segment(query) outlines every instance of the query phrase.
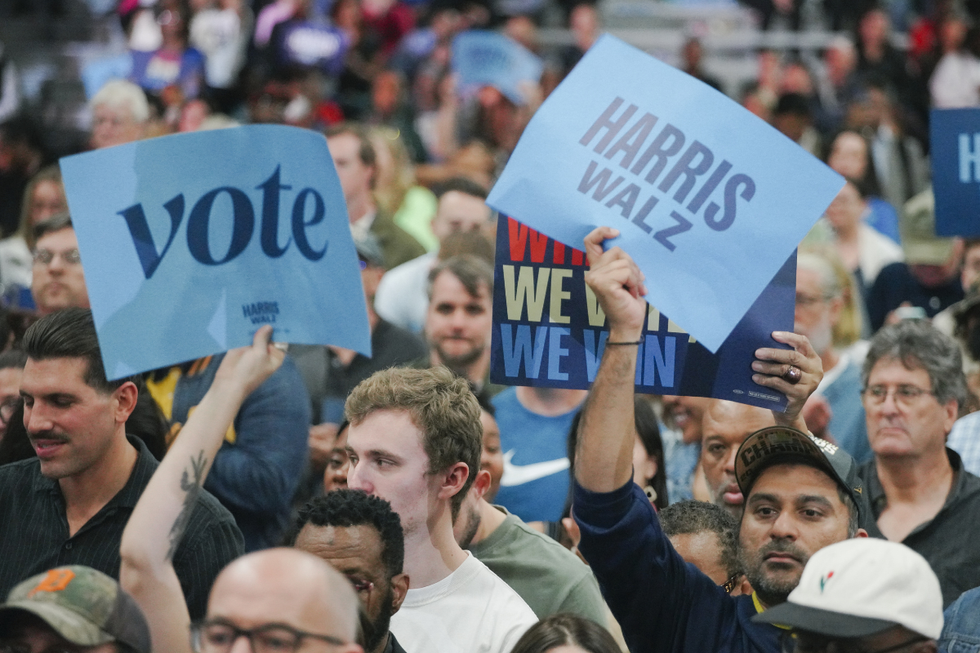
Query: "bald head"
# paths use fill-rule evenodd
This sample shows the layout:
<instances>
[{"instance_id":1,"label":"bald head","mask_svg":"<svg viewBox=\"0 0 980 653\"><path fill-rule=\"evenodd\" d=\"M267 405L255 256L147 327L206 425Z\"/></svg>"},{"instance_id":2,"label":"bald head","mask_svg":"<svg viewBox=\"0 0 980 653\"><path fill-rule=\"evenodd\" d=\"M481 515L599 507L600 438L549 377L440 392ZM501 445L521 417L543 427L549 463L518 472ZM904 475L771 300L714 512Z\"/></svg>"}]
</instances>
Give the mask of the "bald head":
<instances>
[{"instance_id":1,"label":"bald head","mask_svg":"<svg viewBox=\"0 0 980 653\"><path fill-rule=\"evenodd\" d=\"M712 502L726 509L738 519L741 515L743 498L737 484L734 471L735 455L742 442L754 431L776 424L770 410L722 400L711 400L702 418L702 447L701 460Z\"/></svg>"},{"instance_id":2,"label":"bald head","mask_svg":"<svg viewBox=\"0 0 980 653\"><path fill-rule=\"evenodd\" d=\"M218 576L212 588L208 606L208 619L224 621L240 629L253 629L270 624L284 625L306 633L329 636L350 643L338 650L353 653L362 650L354 643L357 633L359 603L356 594L346 578L317 556L296 549L276 548L248 554L230 563Z\"/></svg>"}]
</instances>

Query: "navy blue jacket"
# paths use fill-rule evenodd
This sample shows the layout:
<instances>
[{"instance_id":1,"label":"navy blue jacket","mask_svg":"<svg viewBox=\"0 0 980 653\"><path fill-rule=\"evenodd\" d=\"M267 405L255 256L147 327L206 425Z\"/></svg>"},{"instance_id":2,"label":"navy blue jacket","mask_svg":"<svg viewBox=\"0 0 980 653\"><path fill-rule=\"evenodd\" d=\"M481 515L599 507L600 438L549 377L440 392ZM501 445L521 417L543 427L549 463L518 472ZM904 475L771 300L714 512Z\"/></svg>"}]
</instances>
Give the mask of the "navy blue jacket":
<instances>
[{"instance_id":1,"label":"navy blue jacket","mask_svg":"<svg viewBox=\"0 0 980 653\"><path fill-rule=\"evenodd\" d=\"M656 513L643 491L631 481L626 485L610 493L593 493L574 483L573 514L581 530L580 550L592 567L608 604L622 628L626 643L632 653L750 653L779 653L780 630L772 625L752 623L751 619L757 612L751 596L731 597L693 565L685 562L673 548L661 529Z\"/></svg>"}]
</instances>

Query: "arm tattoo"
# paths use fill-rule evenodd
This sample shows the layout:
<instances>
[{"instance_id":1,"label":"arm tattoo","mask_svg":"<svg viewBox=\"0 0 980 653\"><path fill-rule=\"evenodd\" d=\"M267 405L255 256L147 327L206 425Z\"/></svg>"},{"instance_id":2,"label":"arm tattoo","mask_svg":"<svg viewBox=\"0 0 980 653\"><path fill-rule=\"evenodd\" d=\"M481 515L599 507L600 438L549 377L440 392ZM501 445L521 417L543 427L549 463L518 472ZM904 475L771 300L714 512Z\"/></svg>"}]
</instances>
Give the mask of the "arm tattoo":
<instances>
[{"instance_id":1,"label":"arm tattoo","mask_svg":"<svg viewBox=\"0 0 980 653\"><path fill-rule=\"evenodd\" d=\"M185 494L182 509L171 527L169 535L170 544L166 556L166 561L171 561L187 527L193 509L202 487L202 481L208 461L201 449L196 458L190 458L190 468L183 471L180 483L181 489Z\"/></svg>"}]
</instances>

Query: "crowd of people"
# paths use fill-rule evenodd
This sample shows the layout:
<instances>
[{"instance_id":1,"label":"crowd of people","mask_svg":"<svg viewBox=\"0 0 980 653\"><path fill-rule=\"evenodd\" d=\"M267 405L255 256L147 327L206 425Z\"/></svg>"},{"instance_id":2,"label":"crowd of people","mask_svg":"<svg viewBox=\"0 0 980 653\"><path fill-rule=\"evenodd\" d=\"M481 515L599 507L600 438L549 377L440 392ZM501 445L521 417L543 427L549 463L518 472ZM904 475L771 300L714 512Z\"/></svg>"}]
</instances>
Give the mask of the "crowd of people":
<instances>
[{"instance_id":1,"label":"crowd of people","mask_svg":"<svg viewBox=\"0 0 980 653\"><path fill-rule=\"evenodd\" d=\"M87 148L98 149L178 132L260 123L290 124L323 133L339 179L359 264L373 355L337 347L278 343L270 326L259 329L251 346L109 381L103 365L73 220L56 158L29 103L9 100L13 68L0 63L0 257L0 598L0 653L55 651L106 653L282 651L555 653L678 652L980 651L980 426L980 232L939 238L929 160L929 109L980 106L980 53L974 1L822 3L827 25L837 30L815 60L791 52L759 51L759 79L741 89L711 71L699 38L685 40L682 69L735 99L846 178L846 184L798 248L794 329L754 352L752 382L788 397L785 412L712 398L638 395L633 387L649 283L627 252L603 245L617 230L600 226L580 244L588 260L587 285L605 314L606 345L590 390L498 385L490 381L496 218L485 199L533 113L600 35L602 4L369 0L158 0L119 3L116 13L127 36L128 52L89 61L79 75L90 95ZM498 30L541 59L541 78L520 88L460 88L453 58L454 38L475 28ZM799 23L802 0L751 1L762 25ZM560 48L540 48L535 32L548 12L564 14L574 42Z\"/></svg>"}]
</instances>

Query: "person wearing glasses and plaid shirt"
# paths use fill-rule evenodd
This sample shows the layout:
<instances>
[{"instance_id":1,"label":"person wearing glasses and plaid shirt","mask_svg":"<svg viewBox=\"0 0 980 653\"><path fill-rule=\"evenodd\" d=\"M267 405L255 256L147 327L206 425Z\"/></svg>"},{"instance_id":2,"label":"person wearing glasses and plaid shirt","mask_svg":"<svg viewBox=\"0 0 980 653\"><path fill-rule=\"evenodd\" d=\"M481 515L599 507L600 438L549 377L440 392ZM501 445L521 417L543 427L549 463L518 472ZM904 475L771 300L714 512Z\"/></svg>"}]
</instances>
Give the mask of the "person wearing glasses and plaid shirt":
<instances>
[{"instance_id":1,"label":"person wearing glasses and plaid shirt","mask_svg":"<svg viewBox=\"0 0 980 653\"><path fill-rule=\"evenodd\" d=\"M923 320L907 320L882 328L872 341L863 369L863 397L869 440L875 458L860 468L876 523L869 523L869 534L905 544L927 559L941 582L944 607L967 590L980 585L980 488L980 479L964 469L959 455L945 445L968 391L962 369L960 349L954 341Z\"/></svg>"}]
</instances>

